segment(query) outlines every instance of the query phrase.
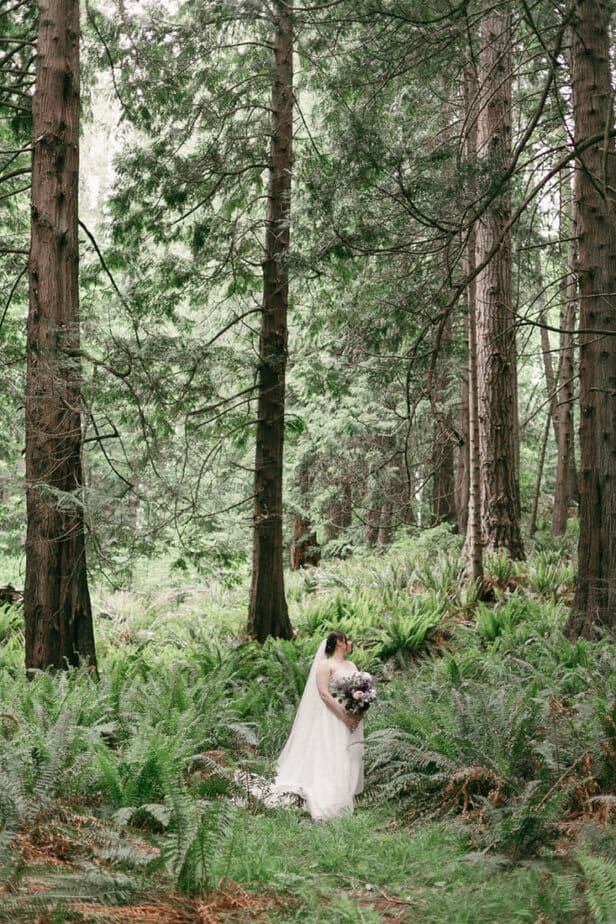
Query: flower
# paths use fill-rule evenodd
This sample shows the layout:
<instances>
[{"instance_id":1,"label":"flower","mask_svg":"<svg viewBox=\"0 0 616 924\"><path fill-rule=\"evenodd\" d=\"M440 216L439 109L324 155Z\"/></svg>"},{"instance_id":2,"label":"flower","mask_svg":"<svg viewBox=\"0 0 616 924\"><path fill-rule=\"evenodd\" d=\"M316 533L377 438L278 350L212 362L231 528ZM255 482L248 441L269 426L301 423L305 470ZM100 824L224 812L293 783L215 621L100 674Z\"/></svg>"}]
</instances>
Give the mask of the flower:
<instances>
[{"instance_id":1,"label":"flower","mask_svg":"<svg viewBox=\"0 0 616 924\"><path fill-rule=\"evenodd\" d=\"M332 678L330 686L331 693L344 707L346 712L351 715L360 715L368 709L370 704L377 698L378 693L373 684L373 678L368 672L361 671Z\"/></svg>"}]
</instances>

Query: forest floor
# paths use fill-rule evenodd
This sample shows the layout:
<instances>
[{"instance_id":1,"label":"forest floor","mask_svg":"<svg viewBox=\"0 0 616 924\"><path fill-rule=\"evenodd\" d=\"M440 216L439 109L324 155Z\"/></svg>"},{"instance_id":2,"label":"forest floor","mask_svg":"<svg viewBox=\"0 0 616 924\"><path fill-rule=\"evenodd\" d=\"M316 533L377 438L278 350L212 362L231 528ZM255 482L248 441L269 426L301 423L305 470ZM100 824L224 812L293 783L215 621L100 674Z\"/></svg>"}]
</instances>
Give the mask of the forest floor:
<instances>
[{"instance_id":1,"label":"forest floor","mask_svg":"<svg viewBox=\"0 0 616 924\"><path fill-rule=\"evenodd\" d=\"M95 595L101 681L82 671L24 681L22 620L18 609L0 609L0 922L38 924L89 922L314 924L445 924L609 924L616 921L616 836L612 810L616 800L616 657L611 639L572 643L561 636L574 574L568 546L536 550L524 566L498 559L489 562L495 601L482 604L464 580L454 539L437 531L432 536L397 544L387 556L366 555L288 577L289 603L299 639L257 646L240 635L246 603L246 583L224 577L161 592L160 575L141 576L131 589ZM358 664L375 672L382 696L367 718L366 787L353 815L326 823L313 822L299 807L267 807L242 787L237 775L247 772L268 777L288 731L317 641L334 625L354 636Z\"/></svg>"},{"instance_id":2,"label":"forest floor","mask_svg":"<svg viewBox=\"0 0 616 924\"><path fill-rule=\"evenodd\" d=\"M73 921L148 924L200 924L311 921L327 924L384 924L388 922L453 922L460 924L503 924L510 922L580 922L594 918L563 915L568 857L578 834L569 825L556 852L547 860L511 864L473 851L465 827L441 821L407 824L392 805L378 808L360 803L354 816L326 824L314 823L296 808L247 812L239 823L235 846L225 846L226 873L205 897L197 899L167 892L156 878L139 886L142 897L122 896L122 884L116 880L109 905L103 896L110 883L102 880L98 889L92 873L97 867L112 876L119 860L110 860L104 849L116 832L93 817L75 814L59 803L55 820L19 837L18 845L22 867L16 892L0 887L0 921L48 924ZM153 853L151 845L131 834L131 845ZM2 912L2 895L18 898L9 911ZM78 897L79 888L90 894Z\"/></svg>"}]
</instances>

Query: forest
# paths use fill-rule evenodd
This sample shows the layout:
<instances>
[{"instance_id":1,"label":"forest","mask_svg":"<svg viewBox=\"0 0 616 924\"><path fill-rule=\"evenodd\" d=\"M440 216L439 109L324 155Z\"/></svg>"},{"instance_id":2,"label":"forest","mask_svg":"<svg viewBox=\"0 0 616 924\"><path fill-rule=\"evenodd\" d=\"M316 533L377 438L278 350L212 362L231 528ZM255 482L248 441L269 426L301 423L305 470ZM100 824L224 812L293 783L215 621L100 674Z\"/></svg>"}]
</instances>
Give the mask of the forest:
<instances>
[{"instance_id":1,"label":"forest","mask_svg":"<svg viewBox=\"0 0 616 924\"><path fill-rule=\"evenodd\" d=\"M613 4L602 0L207 0L0 0L0 817L0 923L80 922L323 924L615 924L616 916L616 143ZM274 804L268 793L320 644L333 629L353 639L355 664L372 675L379 695L365 715L365 785L351 814L316 822L297 804Z\"/></svg>"}]
</instances>

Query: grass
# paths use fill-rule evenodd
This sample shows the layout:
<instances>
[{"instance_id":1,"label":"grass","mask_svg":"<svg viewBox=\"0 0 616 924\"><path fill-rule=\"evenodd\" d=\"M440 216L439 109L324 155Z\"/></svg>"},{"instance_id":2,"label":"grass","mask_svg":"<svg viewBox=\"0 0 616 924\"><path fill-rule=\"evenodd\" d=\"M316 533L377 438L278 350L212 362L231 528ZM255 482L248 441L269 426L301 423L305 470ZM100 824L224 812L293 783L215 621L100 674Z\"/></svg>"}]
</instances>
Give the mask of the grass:
<instances>
[{"instance_id":1,"label":"grass","mask_svg":"<svg viewBox=\"0 0 616 924\"><path fill-rule=\"evenodd\" d=\"M473 853L467 832L458 826L432 823L419 824L408 830L387 806L361 808L354 815L325 825L312 822L297 811L280 810L260 815L243 815L241 831L242 850L228 857L223 850L218 871L256 892L273 889L276 893L293 896L295 909L279 912L276 921L311 921L333 924L341 922L388 921L394 913L397 920L435 922L454 921L460 924L494 924L497 920L536 922L541 914L553 915L546 920L561 920L564 886L547 865L503 867Z\"/></svg>"},{"instance_id":2,"label":"grass","mask_svg":"<svg viewBox=\"0 0 616 924\"><path fill-rule=\"evenodd\" d=\"M0 610L0 736L0 877L13 891L0 892L0 921L111 920L152 920L157 905L168 921L346 922L532 922L574 924L610 921L616 853L612 808L616 799L616 657L611 639L570 643L562 634L572 573L569 557L546 540L524 564L497 557L487 562L496 600L488 606L463 581L456 537L439 529L397 541L386 556L365 555L289 576L289 605L300 636L293 642L269 640L263 647L242 638L246 608L246 584L184 577L184 586L166 589L144 570L143 583L123 591L95 594L101 682L82 670L24 680L22 619L15 609ZM354 636L359 664L375 672L382 696L367 718L367 786L354 815L321 825L294 808L267 809L246 799L234 773L240 768L269 777L290 728L314 651L331 627L342 627Z\"/></svg>"}]
</instances>

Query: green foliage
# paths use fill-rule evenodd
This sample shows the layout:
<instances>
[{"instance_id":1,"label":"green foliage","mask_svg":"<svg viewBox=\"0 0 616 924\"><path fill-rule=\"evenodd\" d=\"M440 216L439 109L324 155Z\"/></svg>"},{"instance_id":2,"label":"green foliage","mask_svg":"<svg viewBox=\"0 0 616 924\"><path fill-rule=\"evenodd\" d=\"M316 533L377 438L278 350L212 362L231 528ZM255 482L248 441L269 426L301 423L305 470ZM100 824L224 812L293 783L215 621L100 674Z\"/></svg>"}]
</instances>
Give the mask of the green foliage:
<instances>
[{"instance_id":1,"label":"green foliage","mask_svg":"<svg viewBox=\"0 0 616 924\"><path fill-rule=\"evenodd\" d=\"M160 862L176 886L184 893L191 896L202 896L213 889L217 881L217 873L231 862L234 850L243 849L238 836L241 814L233 804L221 802L211 803L192 798L186 789L174 788L169 792L170 816L168 833L162 838Z\"/></svg>"},{"instance_id":2,"label":"green foliage","mask_svg":"<svg viewBox=\"0 0 616 924\"><path fill-rule=\"evenodd\" d=\"M11 636L17 633L21 633L23 624L23 617L20 609L8 604L0 605L0 645L7 642Z\"/></svg>"},{"instance_id":3,"label":"green foliage","mask_svg":"<svg viewBox=\"0 0 616 924\"><path fill-rule=\"evenodd\" d=\"M492 849L516 860L545 852L552 846L559 833L557 822L561 818L564 799L563 793L545 794L545 788L540 781L530 781L503 806L493 805L489 798L479 795L475 799L482 812L484 824L476 836L485 843L484 849Z\"/></svg>"},{"instance_id":4,"label":"green foliage","mask_svg":"<svg viewBox=\"0 0 616 924\"><path fill-rule=\"evenodd\" d=\"M224 877L256 890L273 889L294 897L293 911L272 911L272 920L334 921L381 915L366 882L405 902L426 921L505 921L508 904L525 890L519 918L533 924L540 916L577 924L594 893L597 909L610 893L609 868L572 869L551 850L563 817L598 811L610 815L616 747L616 657L609 639L571 643L559 632L567 611L549 592L538 596L525 585L497 592L495 603L463 606L455 556L434 554L430 569L422 571L413 541L407 538L388 556L366 555L291 576L296 640L269 640L262 646L238 636L245 590L220 581L163 592L145 569L140 590L111 594L97 604L107 618L99 620L100 682L84 671L37 674L30 683L24 679L22 632L9 628L0 647L0 710L13 717L0 720L0 838L4 876L19 885L34 874L18 850L14 834L40 828L53 816L76 856L70 876L51 876L36 908L39 914L52 902L69 915L76 892L90 896L96 887L113 904L163 888L201 897ZM354 636L358 664L377 672L380 697L366 717L366 789L353 816L319 827L296 808L268 809L246 796L235 775L240 769L268 777L289 732L314 652L328 630L342 626ZM84 843L72 828L62 800L78 801L103 828ZM582 842L579 854L605 860L613 840L607 828L604 843ZM93 856L105 865L96 883L87 870ZM23 908L15 898L15 921ZM430 639L439 632L439 649Z\"/></svg>"},{"instance_id":5,"label":"green foliage","mask_svg":"<svg viewBox=\"0 0 616 924\"><path fill-rule=\"evenodd\" d=\"M478 636L488 642L493 642L501 636L515 636L517 627L529 616L527 611L531 604L516 593L506 598L502 598L493 606L486 605L480 602L476 608L475 613Z\"/></svg>"},{"instance_id":6,"label":"green foliage","mask_svg":"<svg viewBox=\"0 0 616 924\"><path fill-rule=\"evenodd\" d=\"M534 592L542 596L560 596L572 588L574 580L574 566L571 560L563 560L560 550L540 552L532 558L527 572L529 588Z\"/></svg>"},{"instance_id":7,"label":"green foliage","mask_svg":"<svg viewBox=\"0 0 616 924\"><path fill-rule=\"evenodd\" d=\"M437 628L442 617L444 609L442 601L436 603L433 607L427 606L422 610L421 604L415 605L413 601L406 611L395 610L386 624L385 628L379 631L380 644L378 650L379 657L384 660L395 657L398 664L402 666L408 663L408 659L424 647L427 641Z\"/></svg>"},{"instance_id":8,"label":"green foliage","mask_svg":"<svg viewBox=\"0 0 616 924\"><path fill-rule=\"evenodd\" d=\"M515 565L509 557L505 549L500 551L486 556L484 566L485 574L493 578L502 586L506 586L514 572Z\"/></svg>"},{"instance_id":9,"label":"green foliage","mask_svg":"<svg viewBox=\"0 0 616 924\"><path fill-rule=\"evenodd\" d=\"M610 924L614 920L616 905L616 860L578 853L575 858L583 871L586 900L597 924Z\"/></svg>"}]
</instances>

